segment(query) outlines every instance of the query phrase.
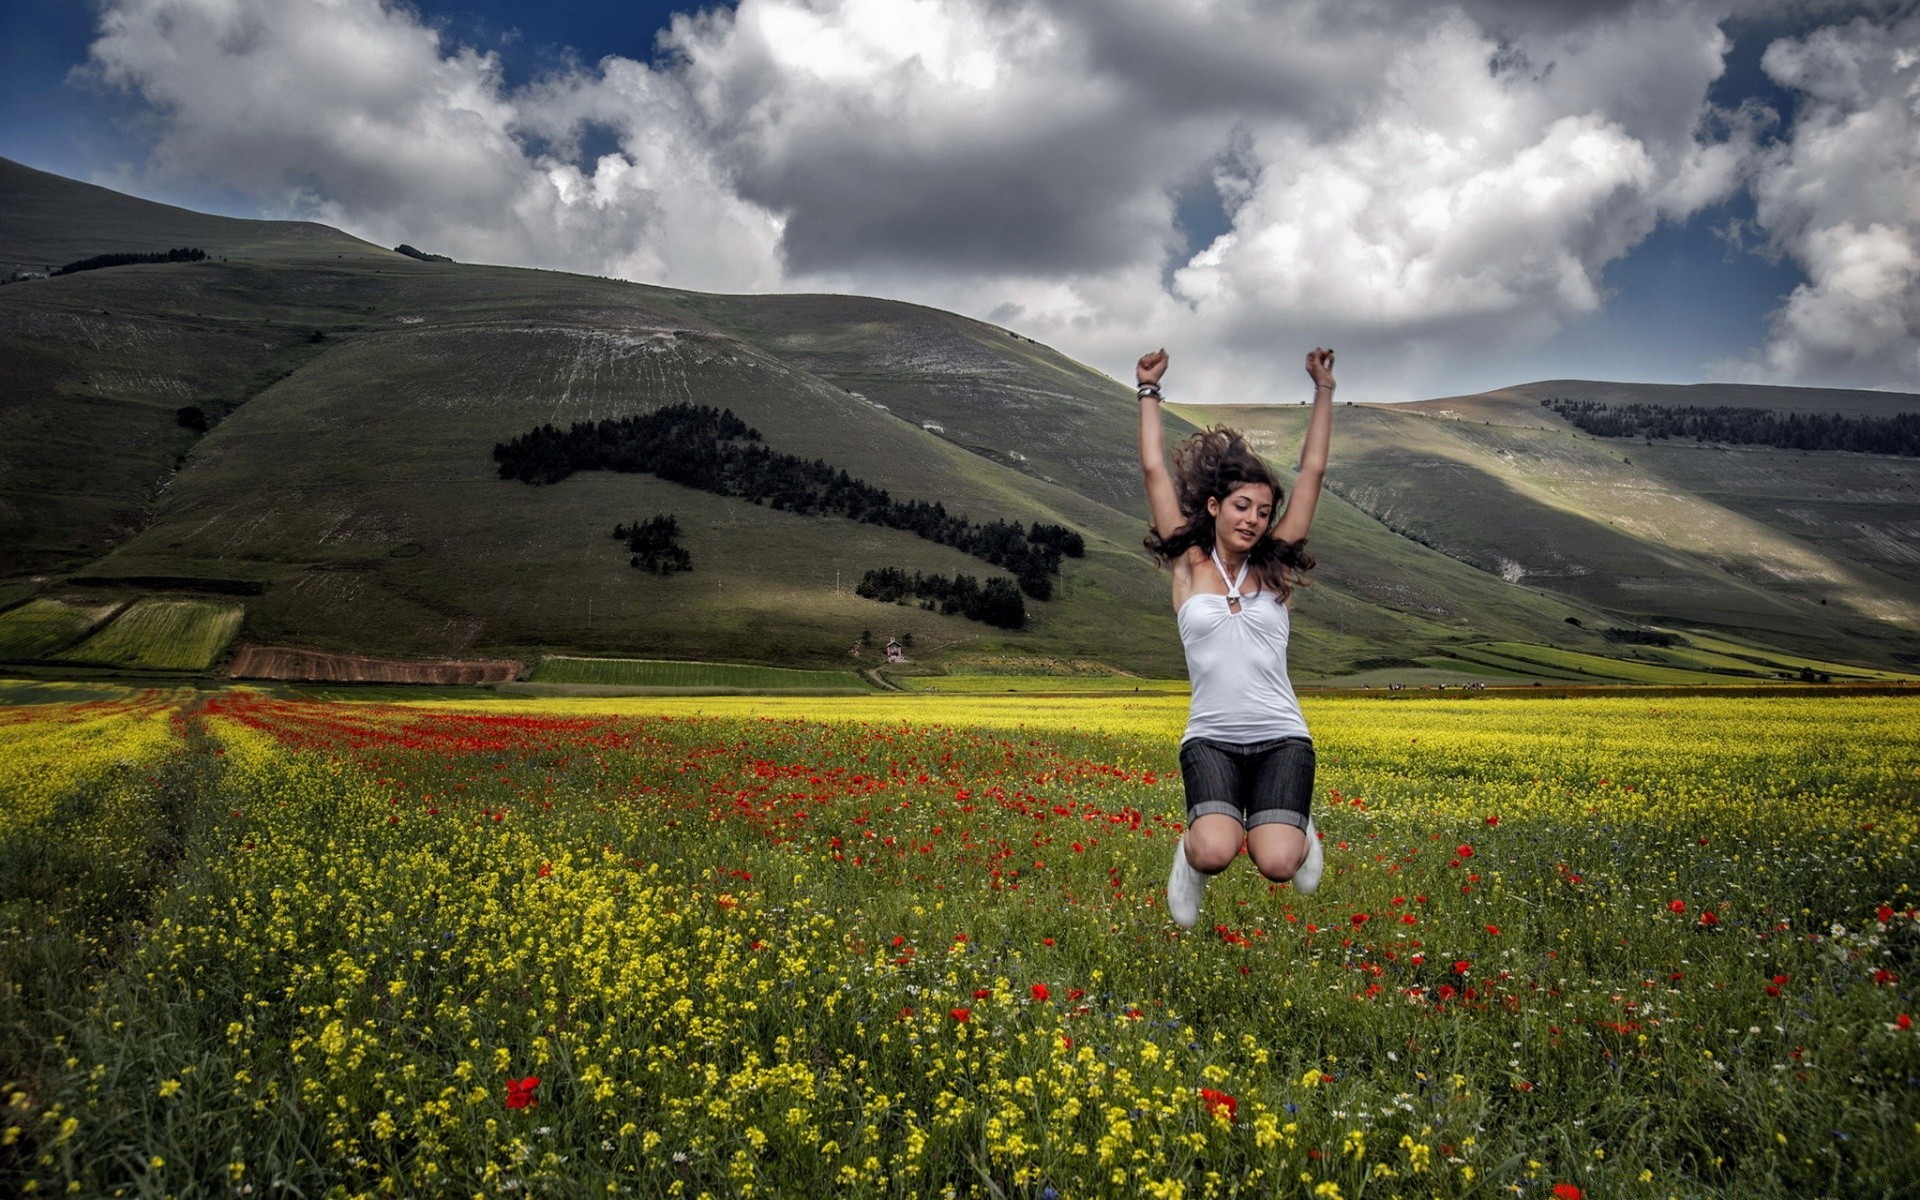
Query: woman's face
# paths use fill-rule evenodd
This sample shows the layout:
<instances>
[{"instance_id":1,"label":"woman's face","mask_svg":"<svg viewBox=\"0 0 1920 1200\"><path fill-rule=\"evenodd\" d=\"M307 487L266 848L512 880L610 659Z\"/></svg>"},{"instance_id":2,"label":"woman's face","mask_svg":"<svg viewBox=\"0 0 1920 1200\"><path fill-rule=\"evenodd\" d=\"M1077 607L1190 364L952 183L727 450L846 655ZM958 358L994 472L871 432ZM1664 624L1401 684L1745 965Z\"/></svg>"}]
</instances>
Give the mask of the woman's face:
<instances>
[{"instance_id":1,"label":"woman's face","mask_svg":"<svg viewBox=\"0 0 1920 1200\"><path fill-rule=\"evenodd\" d=\"M1209 498L1208 508L1215 521L1217 544L1237 554L1247 554L1266 534L1273 518L1274 494L1268 484L1248 483L1235 488L1223 499Z\"/></svg>"}]
</instances>

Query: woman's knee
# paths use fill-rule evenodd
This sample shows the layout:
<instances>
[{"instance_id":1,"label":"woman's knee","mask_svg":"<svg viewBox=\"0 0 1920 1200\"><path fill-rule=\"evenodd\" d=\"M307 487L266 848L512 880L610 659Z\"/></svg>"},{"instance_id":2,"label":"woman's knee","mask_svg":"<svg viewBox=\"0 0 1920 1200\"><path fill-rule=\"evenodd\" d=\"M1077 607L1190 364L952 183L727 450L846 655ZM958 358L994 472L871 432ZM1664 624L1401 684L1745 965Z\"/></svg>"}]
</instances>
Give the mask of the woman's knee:
<instances>
[{"instance_id":1,"label":"woman's knee","mask_svg":"<svg viewBox=\"0 0 1920 1200\"><path fill-rule=\"evenodd\" d=\"M1270 825L1261 828L1249 836L1249 855L1262 876L1273 882L1282 883L1290 881L1304 858L1306 847L1304 834L1290 826Z\"/></svg>"},{"instance_id":2,"label":"woman's knee","mask_svg":"<svg viewBox=\"0 0 1920 1200\"><path fill-rule=\"evenodd\" d=\"M1196 870L1206 874L1217 874L1227 869L1240 852L1244 836L1236 823L1234 829L1210 828L1211 822L1204 820L1188 830L1185 840L1185 850L1189 864Z\"/></svg>"},{"instance_id":3,"label":"woman's knee","mask_svg":"<svg viewBox=\"0 0 1920 1200\"><path fill-rule=\"evenodd\" d=\"M1285 883L1291 880L1299 864L1298 856L1282 856L1268 853L1253 855L1254 864L1264 878L1275 883Z\"/></svg>"}]
</instances>

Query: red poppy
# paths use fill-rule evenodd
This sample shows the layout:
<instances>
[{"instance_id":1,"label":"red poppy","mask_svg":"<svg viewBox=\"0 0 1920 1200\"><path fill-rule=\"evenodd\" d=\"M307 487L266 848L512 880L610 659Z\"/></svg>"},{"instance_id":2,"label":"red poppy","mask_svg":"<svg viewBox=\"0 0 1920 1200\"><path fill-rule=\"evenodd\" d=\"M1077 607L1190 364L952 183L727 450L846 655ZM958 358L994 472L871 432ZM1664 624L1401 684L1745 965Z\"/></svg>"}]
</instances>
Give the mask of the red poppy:
<instances>
[{"instance_id":1,"label":"red poppy","mask_svg":"<svg viewBox=\"0 0 1920 1200\"><path fill-rule=\"evenodd\" d=\"M1719 919L1716 913L1711 910L1707 910L1700 913L1699 922L1702 926L1713 927L1719 925Z\"/></svg>"},{"instance_id":2,"label":"red poppy","mask_svg":"<svg viewBox=\"0 0 1920 1200\"><path fill-rule=\"evenodd\" d=\"M1898 1015L1895 1022L1898 1028L1903 1031L1912 1029L1913 1024L1913 1020L1910 1014L1903 1013Z\"/></svg>"},{"instance_id":3,"label":"red poppy","mask_svg":"<svg viewBox=\"0 0 1920 1200\"><path fill-rule=\"evenodd\" d=\"M977 1000L988 998L991 994L991 989L985 988L978 988L973 993L973 998Z\"/></svg>"},{"instance_id":4,"label":"red poppy","mask_svg":"<svg viewBox=\"0 0 1920 1200\"><path fill-rule=\"evenodd\" d=\"M1231 1121L1237 1117L1237 1098L1231 1095L1211 1088L1200 1088L1199 1095L1203 1104L1209 1113L1217 1117L1224 1116L1226 1120Z\"/></svg>"},{"instance_id":5,"label":"red poppy","mask_svg":"<svg viewBox=\"0 0 1920 1200\"><path fill-rule=\"evenodd\" d=\"M955 1007L950 1010L950 1017L957 1022L966 1023L970 1020L971 1010L965 1007Z\"/></svg>"},{"instance_id":6,"label":"red poppy","mask_svg":"<svg viewBox=\"0 0 1920 1200\"><path fill-rule=\"evenodd\" d=\"M1498 926L1493 924L1487 924L1484 928L1487 933L1491 936L1499 937L1501 932Z\"/></svg>"},{"instance_id":7,"label":"red poppy","mask_svg":"<svg viewBox=\"0 0 1920 1200\"><path fill-rule=\"evenodd\" d=\"M1563 1182L1554 1184L1552 1195L1558 1200L1582 1200L1584 1193L1578 1186Z\"/></svg>"},{"instance_id":8,"label":"red poppy","mask_svg":"<svg viewBox=\"0 0 1920 1200\"><path fill-rule=\"evenodd\" d=\"M1674 899L1669 902L1667 906L1668 910L1675 914L1681 914L1685 913L1687 906L1685 901L1680 899Z\"/></svg>"},{"instance_id":9,"label":"red poppy","mask_svg":"<svg viewBox=\"0 0 1920 1200\"><path fill-rule=\"evenodd\" d=\"M541 1081L538 1076L528 1076L521 1079L507 1079L505 1105L511 1109L522 1109L536 1107L537 1100L534 1094Z\"/></svg>"},{"instance_id":10,"label":"red poppy","mask_svg":"<svg viewBox=\"0 0 1920 1200\"><path fill-rule=\"evenodd\" d=\"M1037 1002L1046 1002L1050 1000L1050 989L1046 983L1034 983L1029 990L1033 1000Z\"/></svg>"},{"instance_id":11,"label":"red poppy","mask_svg":"<svg viewBox=\"0 0 1920 1200\"><path fill-rule=\"evenodd\" d=\"M1452 965L1453 973L1460 975L1464 975L1468 974L1471 968L1471 963L1467 960L1456 960Z\"/></svg>"},{"instance_id":12,"label":"red poppy","mask_svg":"<svg viewBox=\"0 0 1920 1200\"><path fill-rule=\"evenodd\" d=\"M1898 975L1884 967L1875 971L1873 980L1877 985L1889 986L1898 981Z\"/></svg>"},{"instance_id":13,"label":"red poppy","mask_svg":"<svg viewBox=\"0 0 1920 1200\"><path fill-rule=\"evenodd\" d=\"M1456 847L1456 855L1462 859L1471 858L1474 854L1474 849L1469 845L1463 844Z\"/></svg>"},{"instance_id":14,"label":"red poppy","mask_svg":"<svg viewBox=\"0 0 1920 1200\"><path fill-rule=\"evenodd\" d=\"M1894 915L1894 911L1890 906L1882 905L1876 909L1876 917L1879 922L1884 924L1890 921Z\"/></svg>"}]
</instances>

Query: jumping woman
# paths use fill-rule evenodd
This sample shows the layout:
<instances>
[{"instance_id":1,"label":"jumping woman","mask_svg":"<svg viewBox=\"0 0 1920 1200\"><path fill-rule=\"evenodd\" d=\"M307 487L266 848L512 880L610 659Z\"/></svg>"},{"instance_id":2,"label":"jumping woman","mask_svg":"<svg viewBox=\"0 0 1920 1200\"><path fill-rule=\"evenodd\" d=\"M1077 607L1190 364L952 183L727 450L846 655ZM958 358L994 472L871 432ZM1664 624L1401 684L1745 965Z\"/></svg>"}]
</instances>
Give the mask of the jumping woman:
<instances>
[{"instance_id":1,"label":"jumping woman","mask_svg":"<svg viewBox=\"0 0 1920 1200\"><path fill-rule=\"evenodd\" d=\"M1194 435L1177 448L1169 471L1159 414L1160 382L1169 362L1164 349L1145 355L1138 362L1141 462L1153 521L1146 548L1172 569L1172 601L1191 679L1190 715L1179 752L1187 804L1187 831L1175 847L1167 891L1169 914L1183 928L1196 924L1207 879L1227 868L1244 847L1262 876L1311 894L1319 884L1325 860L1310 814L1315 768L1313 744L1289 678L1287 663L1292 585L1315 561L1303 550L1326 467L1331 430L1334 352L1316 348L1305 359L1316 389L1294 493L1283 509L1280 482L1239 433L1220 426Z\"/></svg>"}]
</instances>

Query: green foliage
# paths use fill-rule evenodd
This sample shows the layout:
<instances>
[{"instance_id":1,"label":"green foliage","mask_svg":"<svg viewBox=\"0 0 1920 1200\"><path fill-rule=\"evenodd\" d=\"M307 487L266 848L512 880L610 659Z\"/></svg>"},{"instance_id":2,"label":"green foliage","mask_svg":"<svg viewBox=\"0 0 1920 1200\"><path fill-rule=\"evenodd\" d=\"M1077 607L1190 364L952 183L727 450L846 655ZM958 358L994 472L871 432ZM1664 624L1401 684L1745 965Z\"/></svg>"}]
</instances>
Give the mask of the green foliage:
<instances>
[{"instance_id":1,"label":"green foliage","mask_svg":"<svg viewBox=\"0 0 1920 1200\"><path fill-rule=\"evenodd\" d=\"M1064 527L1035 522L1028 531L1008 520L976 525L965 516L949 514L942 502L895 501L887 491L816 460L773 451L762 443L761 434L728 410L689 404L674 404L616 421L578 422L565 432L546 424L493 449L501 477L532 483L557 483L577 471L598 469L653 474L669 481L803 515L838 515L869 524L902 529L1015 572L1024 592L1040 600L1049 599L1062 556L1083 557L1084 539Z\"/></svg>"},{"instance_id":2,"label":"green foliage","mask_svg":"<svg viewBox=\"0 0 1920 1200\"><path fill-rule=\"evenodd\" d=\"M1596 437L1661 439L1680 438L1735 444L1762 445L1795 450L1844 451L1912 456L1920 455L1920 413L1905 413L1882 417L1824 413L1781 412L1763 408L1670 406L1641 403L1614 405L1549 397L1540 404Z\"/></svg>"},{"instance_id":3,"label":"green foliage","mask_svg":"<svg viewBox=\"0 0 1920 1200\"><path fill-rule=\"evenodd\" d=\"M68 275L86 271L118 266L152 264L197 262L205 260L207 256L203 250L191 247L182 247L165 251L148 253L129 253L125 252L101 254L65 264L52 272L53 276Z\"/></svg>"},{"instance_id":4,"label":"green foliage","mask_svg":"<svg viewBox=\"0 0 1920 1200\"><path fill-rule=\"evenodd\" d=\"M924 575L916 570L910 575L902 569L890 567L868 571L856 587L856 593L867 598L890 603L912 598L923 600L925 608L945 614L957 614L1001 628L1018 629L1025 625L1027 617L1020 593L1011 580L1001 577L990 577L983 584L970 575Z\"/></svg>"},{"instance_id":5,"label":"green foliage","mask_svg":"<svg viewBox=\"0 0 1920 1200\"><path fill-rule=\"evenodd\" d=\"M630 566L662 576L692 570L692 556L678 541L680 531L676 518L671 514L659 514L633 524L616 526L612 535L617 539L624 540L632 554Z\"/></svg>"}]
</instances>

